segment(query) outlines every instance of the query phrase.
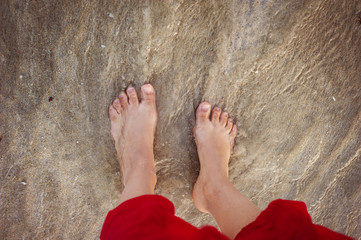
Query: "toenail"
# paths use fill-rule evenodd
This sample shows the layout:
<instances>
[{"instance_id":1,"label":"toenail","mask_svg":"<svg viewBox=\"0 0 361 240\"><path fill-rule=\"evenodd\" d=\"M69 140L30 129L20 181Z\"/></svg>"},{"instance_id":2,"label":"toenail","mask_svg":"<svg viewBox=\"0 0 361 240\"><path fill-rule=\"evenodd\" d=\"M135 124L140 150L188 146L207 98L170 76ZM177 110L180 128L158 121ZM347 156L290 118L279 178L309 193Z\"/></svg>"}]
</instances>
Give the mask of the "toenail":
<instances>
[{"instance_id":1,"label":"toenail","mask_svg":"<svg viewBox=\"0 0 361 240\"><path fill-rule=\"evenodd\" d=\"M130 89L129 87L127 91L130 92L134 92L134 88L132 87L130 87Z\"/></svg>"},{"instance_id":2,"label":"toenail","mask_svg":"<svg viewBox=\"0 0 361 240\"><path fill-rule=\"evenodd\" d=\"M148 94L153 92L152 89L152 87L148 84L147 84L143 86L143 89L145 93L149 93Z\"/></svg>"},{"instance_id":3,"label":"toenail","mask_svg":"<svg viewBox=\"0 0 361 240\"><path fill-rule=\"evenodd\" d=\"M218 112L222 110L218 107L216 107L215 110L216 111Z\"/></svg>"},{"instance_id":4,"label":"toenail","mask_svg":"<svg viewBox=\"0 0 361 240\"><path fill-rule=\"evenodd\" d=\"M208 111L210 107L208 104L204 104L206 105L202 105L201 108L202 111Z\"/></svg>"}]
</instances>

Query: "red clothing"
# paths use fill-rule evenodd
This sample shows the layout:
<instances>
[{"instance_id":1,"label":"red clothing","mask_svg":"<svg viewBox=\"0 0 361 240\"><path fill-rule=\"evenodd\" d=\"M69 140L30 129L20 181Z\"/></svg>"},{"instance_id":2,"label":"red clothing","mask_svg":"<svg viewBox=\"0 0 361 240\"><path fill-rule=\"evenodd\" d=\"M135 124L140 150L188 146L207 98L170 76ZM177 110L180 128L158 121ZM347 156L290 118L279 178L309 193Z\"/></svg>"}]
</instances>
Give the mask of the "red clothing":
<instances>
[{"instance_id":1,"label":"red clothing","mask_svg":"<svg viewBox=\"0 0 361 240\"><path fill-rule=\"evenodd\" d=\"M207 226L201 228L197 228L174 215L175 211L174 206L168 199L158 195L144 195L124 202L116 208L108 213L101 234L100 239L104 240L117 239L130 239L134 240L143 239L187 239L228 240L228 237L219 232L215 227ZM256 220L242 229L235 238L236 240L261 239L325 239L329 240L336 239L342 239L349 240L350 238L344 235L337 233L319 225L313 224L310 216L307 211L306 205L302 202L283 200L275 200L260 214Z\"/></svg>"}]
</instances>

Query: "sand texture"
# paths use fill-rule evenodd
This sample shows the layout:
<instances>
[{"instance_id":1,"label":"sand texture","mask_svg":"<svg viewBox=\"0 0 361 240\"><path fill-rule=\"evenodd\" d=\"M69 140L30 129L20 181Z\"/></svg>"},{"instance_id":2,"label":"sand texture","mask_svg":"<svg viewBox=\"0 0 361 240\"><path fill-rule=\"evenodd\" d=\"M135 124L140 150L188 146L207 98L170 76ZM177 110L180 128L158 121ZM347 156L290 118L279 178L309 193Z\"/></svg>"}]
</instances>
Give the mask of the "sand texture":
<instances>
[{"instance_id":1,"label":"sand texture","mask_svg":"<svg viewBox=\"0 0 361 240\"><path fill-rule=\"evenodd\" d=\"M98 239L104 219L108 211L117 206L122 188L121 177L109 128L108 106L117 94L131 83L138 89L145 82L151 82L156 89L159 118L155 142L155 155L158 180L156 192L174 201L177 215L198 226L215 223L210 216L200 213L192 204L191 191L199 170L197 154L191 130L195 121L195 110L200 102L206 100L227 110L240 128L230 166L230 178L237 188L263 209L273 200L280 198L305 201L314 222L361 240L361 0L332 0L178 1L134 1L0 0L0 239Z\"/></svg>"}]
</instances>

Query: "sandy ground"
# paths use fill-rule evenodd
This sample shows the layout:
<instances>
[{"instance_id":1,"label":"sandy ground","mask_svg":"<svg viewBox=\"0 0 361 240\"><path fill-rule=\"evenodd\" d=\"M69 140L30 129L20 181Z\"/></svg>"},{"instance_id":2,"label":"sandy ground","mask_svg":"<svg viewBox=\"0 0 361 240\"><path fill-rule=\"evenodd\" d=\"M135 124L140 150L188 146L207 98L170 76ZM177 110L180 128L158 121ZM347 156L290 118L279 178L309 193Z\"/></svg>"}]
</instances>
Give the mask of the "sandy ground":
<instances>
[{"instance_id":1,"label":"sandy ground","mask_svg":"<svg viewBox=\"0 0 361 240\"><path fill-rule=\"evenodd\" d=\"M1 0L0 41L0 182L0 239L97 239L107 211L117 206L122 187L121 178L109 130L108 106L119 91L131 84L139 88L145 82L151 82L155 86L158 96L159 123L156 134L155 153L158 182L156 192L174 201L177 215L198 226L215 223L210 216L198 212L192 204L191 193L199 168L195 146L191 131L195 120L194 110L203 99L225 108L235 120L240 130L230 165L230 177L237 188L263 209L271 200L281 198L305 201L315 222L361 240L361 1L351 0L324 1L320 0L198 1L131 1Z\"/></svg>"}]
</instances>

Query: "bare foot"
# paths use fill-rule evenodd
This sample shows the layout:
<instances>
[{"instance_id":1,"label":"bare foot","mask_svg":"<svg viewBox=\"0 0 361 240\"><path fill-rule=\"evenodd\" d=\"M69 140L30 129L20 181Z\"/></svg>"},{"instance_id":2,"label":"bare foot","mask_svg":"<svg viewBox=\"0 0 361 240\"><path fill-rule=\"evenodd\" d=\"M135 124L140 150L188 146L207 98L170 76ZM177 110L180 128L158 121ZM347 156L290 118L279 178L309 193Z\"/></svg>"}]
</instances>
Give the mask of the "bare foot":
<instances>
[{"instance_id":1,"label":"bare foot","mask_svg":"<svg viewBox=\"0 0 361 240\"><path fill-rule=\"evenodd\" d=\"M115 142L115 146L117 153L119 164L120 164L123 178L123 184L127 187L128 181L139 185L145 184L154 188L156 181L153 148L154 136L157 119L157 115L155 99L155 91L151 84L146 84L141 87L141 101L139 102L136 91L133 87L129 87L126 91L126 93L122 92L109 108L109 113L111 124L111 134Z\"/></svg>"},{"instance_id":2,"label":"bare foot","mask_svg":"<svg viewBox=\"0 0 361 240\"><path fill-rule=\"evenodd\" d=\"M213 109L211 118L210 120L211 104L204 102L199 105L196 114L196 123L193 131L196 142L200 163L200 173L193 189L193 199L196 206L201 212L209 212L207 200L207 194L213 194L216 185L228 180L228 164L230 156L237 130L235 125L233 125L232 119L228 118L228 114L217 107Z\"/></svg>"}]
</instances>

